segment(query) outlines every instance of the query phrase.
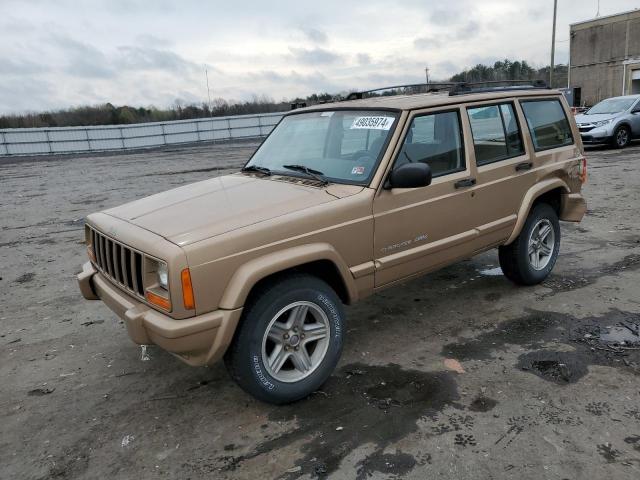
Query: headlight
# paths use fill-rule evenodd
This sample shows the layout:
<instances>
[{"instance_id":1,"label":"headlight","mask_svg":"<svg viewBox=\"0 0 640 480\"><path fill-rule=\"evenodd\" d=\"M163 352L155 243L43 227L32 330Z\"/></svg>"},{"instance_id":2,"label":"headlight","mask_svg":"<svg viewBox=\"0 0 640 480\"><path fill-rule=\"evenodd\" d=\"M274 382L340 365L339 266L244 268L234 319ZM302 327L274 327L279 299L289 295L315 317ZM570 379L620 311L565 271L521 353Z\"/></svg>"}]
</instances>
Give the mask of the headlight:
<instances>
[{"instance_id":1,"label":"headlight","mask_svg":"<svg viewBox=\"0 0 640 480\"><path fill-rule=\"evenodd\" d=\"M159 307L164 310L171 311L171 303L168 285L168 268L166 262L145 256L145 297L149 303Z\"/></svg>"},{"instance_id":2,"label":"headlight","mask_svg":"<svg viewBox=\"0 0 640 480\"><path fill-rule=\"evenodd\" d=\"M608 124L612 122L613 120L611 119L607 119L609 120L605 120L599 121L594 123L595 127L600 127Z\"/></svg>"},{"instance_id":3,"label":"headlight","mask_svg":"<svg viewBox=\"0 0 640 480\"><path fill-rule=\"evenodd\" d=\"M159 285L166 290L168 290L168 271L167 264L163 262L158 262L157 271L156 270L157 280Z\"/></svg>"}]
</instances>

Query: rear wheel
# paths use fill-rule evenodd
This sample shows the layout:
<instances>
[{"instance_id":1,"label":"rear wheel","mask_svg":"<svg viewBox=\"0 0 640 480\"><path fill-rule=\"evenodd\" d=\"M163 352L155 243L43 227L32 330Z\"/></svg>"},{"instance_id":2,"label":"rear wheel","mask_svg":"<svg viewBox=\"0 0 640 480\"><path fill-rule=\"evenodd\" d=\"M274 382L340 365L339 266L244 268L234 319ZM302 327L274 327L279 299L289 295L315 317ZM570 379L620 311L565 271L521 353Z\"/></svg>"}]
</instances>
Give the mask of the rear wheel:
<instances>
[{"instance_id":1,"label":"rear wheel","mask_svg":"<svg viewBox=\"0 0 640 480\"><path fill-rule=\"evenodd\" d=\"M560 242L560 228L557 214L551 206L541 202L532 209L519 235L514 242L508 245L499 247L499 258L501 267L505 276L515 283L523 285L532 285L537 284L545 280L555 265L558 254Z\"/></svg>"},{"instance_id":2,"label":"rear wheel","mask_svg":"<svg viewBox=\"0 0 640 480\"><path fill-rule=\"evenodd\" d=\"M614 134L613 139L613 143L615 147L621 149L626 147L630 144L631 138L631 132L628 127L623 125L617 128Z\"/></svg>"},{"instance_id":3,"label":"rear wheel","mask_svg":"<svg viewBox=\"0 0 640 480\"><path fill-rule=\"evenodd\" d=\"M282 278L269 285L260 287L247 304L233 342L225 357L225 362L230 374L243 389L260 400L277 404L288 403L305 397L321 386L331 374L337 363L342 350L344 313L341 302L333 290L324 281L309 275L296 274Z\"/></svg>"}]
</instances>

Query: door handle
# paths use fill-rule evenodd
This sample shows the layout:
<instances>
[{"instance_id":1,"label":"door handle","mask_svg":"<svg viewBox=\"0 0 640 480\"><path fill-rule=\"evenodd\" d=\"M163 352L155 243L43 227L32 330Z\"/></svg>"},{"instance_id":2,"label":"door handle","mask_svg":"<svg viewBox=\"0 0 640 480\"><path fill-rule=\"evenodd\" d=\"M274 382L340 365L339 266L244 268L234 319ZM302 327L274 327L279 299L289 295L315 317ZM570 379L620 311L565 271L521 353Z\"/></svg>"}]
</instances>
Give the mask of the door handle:
<instances>
[{"instance_id":1,"label":"door handle","mask_svg":"<svg viewBox=\"0 0 640 480\"><path fill-rule=\"evenodd\" d=\"M476 179L474 178L469 178L458 181L454 185L455 189L461 188L465 188L474 186L476 183Z\"/></svg>"},{"instance_id":2,"label":"door handle","mask_svg":"<svg viewBox=\"0 0 640 480\"><path fill-rule=\"evenodd\" d=\"M515 170L518 171L524 171L529 170L533 167L533 163L531 162L524 162L516 165Z\"/></svg>"}]
</instances>

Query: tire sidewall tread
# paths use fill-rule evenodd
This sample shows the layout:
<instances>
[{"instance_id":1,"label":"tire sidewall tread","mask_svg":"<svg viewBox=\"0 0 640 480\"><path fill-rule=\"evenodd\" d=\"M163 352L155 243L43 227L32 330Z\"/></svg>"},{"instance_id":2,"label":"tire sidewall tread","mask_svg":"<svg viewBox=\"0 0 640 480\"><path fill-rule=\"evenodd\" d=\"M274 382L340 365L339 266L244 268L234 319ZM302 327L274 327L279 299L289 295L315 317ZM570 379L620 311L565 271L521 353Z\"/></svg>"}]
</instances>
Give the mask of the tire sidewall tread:
<instances>
[{"instance_id":1,"label":"tire sidewall tread","mask_svg":"<svg viewBox=\"0 0 640 480\"><path fill-rule=\"evenodd\" d=\"M546 279L554 267L558 256L561 237L561 233L558 216L554 209L546 203L538 203L532 208L522 229L515 241L508 245L499 247L499 258L501 267L505 276L516 284L525 285L537 285ZM528 240L533 227L542 219L549 219L554 229L555 239L552 257L544 269L536 271L531 265L528 258Z\"/></svg>"},{"instance_id":2,"label":"tire sidewall tread","mask_svg":"<svg viewBox=\"0 0 640 480\"><path fill-rule=\"evenodd\" d=\"M288 403L305 397L320 387L332 373L341 355L344 333L344 310L338 297L331 287L319 278L304 274L292 274L260 287L247 303L233 341L225 357L225 363L232 377L247 392L263 401L277 404ZM262 361L262 341L264 332L276 313L284 307L297 301L307 301L315 303L326 313L330 326L330 342L322 363L307 377L295 383L280 382L268 373Z\"/></svg>"}]
</instances>

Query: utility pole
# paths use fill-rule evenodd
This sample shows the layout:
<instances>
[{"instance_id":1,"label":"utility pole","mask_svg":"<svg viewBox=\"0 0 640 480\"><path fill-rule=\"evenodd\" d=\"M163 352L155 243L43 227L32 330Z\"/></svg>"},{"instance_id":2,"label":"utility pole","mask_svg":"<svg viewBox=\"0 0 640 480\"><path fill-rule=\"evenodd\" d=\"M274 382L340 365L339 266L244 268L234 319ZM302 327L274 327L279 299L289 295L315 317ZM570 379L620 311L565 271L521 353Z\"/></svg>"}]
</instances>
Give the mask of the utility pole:
<instances>
[{"instance_id":1,"label":"utility pole","mask_svg":"<svg viewBox=\"0 0 640 480\"><path fill-rule=\"evenodd\" d=\"M554 0L553 23L552 37L551 50L551 59L549 77L549 88L553 88L554 65L555 55L555 44L556 30L557 8L557 0Z\"/></svg>"},{"instance_id":2,"label":"utility pole","mask_svg":"<svg viewBox=\"0 0 640 480\"><path fill-rule=\"evenodd\" d=\"M210 90L209 86L208 71L206 65L205 68L205 73L207 90L208 96L208 100L210 112L210 116L212 117L212 107Z\"/></svg>"},{"instance_id":3,"label":"utility pole","mask_svg":"<svg viewBox=\"0 0 640 480\"><path fill-rule=\"evenodd\" d=\"M427 86L429 83L429 69L427 66L425 69L426 81Z\"/></svg>"}]
</instances>

